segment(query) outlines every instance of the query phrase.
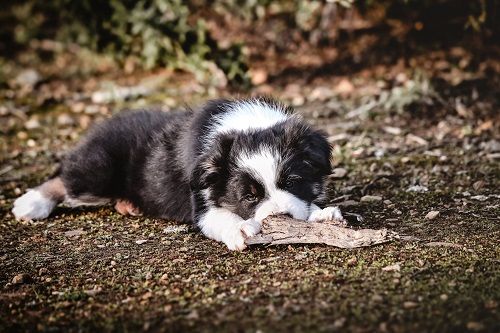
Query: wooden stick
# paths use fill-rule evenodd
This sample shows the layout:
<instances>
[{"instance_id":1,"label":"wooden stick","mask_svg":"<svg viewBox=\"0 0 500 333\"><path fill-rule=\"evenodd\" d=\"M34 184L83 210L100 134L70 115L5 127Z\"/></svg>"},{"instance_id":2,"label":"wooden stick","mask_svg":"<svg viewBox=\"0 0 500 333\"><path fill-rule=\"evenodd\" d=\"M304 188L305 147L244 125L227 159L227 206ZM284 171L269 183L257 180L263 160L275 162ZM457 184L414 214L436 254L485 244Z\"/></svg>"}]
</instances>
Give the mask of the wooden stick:
<instances>
[{"instance_id":1,"label":"wooden stick","mask_svg":"<svg viewBox=\"0 0 500 333\"><path fill-rule=\"evenodd\" d=\"M342 227L343 223L334 221L316 222L309 222L297 220L286 216L270 216L263 221L262 226L262 232L255 236L246 240L246 245L263 244L275 245L280 244L293 244L300 243L304 244L319 243L342 248L353 248L370 246L388 242L394 239L398 235L385 229L378 230L370 229L365 229L355 230L350 228Z\"/></svg>"}]
</instances>

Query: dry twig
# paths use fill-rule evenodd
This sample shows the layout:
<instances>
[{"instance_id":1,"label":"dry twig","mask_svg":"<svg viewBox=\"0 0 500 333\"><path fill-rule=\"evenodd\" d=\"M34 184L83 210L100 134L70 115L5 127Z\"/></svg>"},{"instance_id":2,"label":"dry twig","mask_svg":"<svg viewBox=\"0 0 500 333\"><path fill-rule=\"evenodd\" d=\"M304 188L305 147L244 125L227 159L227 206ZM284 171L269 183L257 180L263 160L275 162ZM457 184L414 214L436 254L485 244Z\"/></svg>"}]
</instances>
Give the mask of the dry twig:
<instances>
[{"instance_id":1,"label":"dry twig","mask_svg":"<svg viewBox=\"0 0 500 333\"><path fill-rule=\"evenodd\" d=\"M356 230L349 228L339 226L339 222L334 221L316 222L308 222L297 220L284 216L271 216L264 220L262 226L262 232L246 241L247 245L262 244L267 244L274 245L278 244L311 243L317 243L324 244L341 248L353 248L370 246L388 242L395 238L396 234L385 229L378 230L370 229L364 229Z\"/></svg>"}]
</instances>

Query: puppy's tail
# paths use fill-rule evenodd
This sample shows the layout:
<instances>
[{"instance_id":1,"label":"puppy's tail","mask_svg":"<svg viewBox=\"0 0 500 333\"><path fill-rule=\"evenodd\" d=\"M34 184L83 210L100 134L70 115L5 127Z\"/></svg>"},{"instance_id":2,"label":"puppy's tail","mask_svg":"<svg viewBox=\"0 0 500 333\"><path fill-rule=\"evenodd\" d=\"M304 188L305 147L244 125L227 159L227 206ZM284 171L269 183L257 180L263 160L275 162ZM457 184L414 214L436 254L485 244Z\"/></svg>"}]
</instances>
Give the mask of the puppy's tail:
<instances>
[{"instance_id":1,"label":"puppy's tail","mask_svg":"<svg viewBox=\"0 0 500 333\"><path fill-rule=\"evenodd\" d=\"M50 214L57 205L65 199L67 192L65 187L60 177L56 177L47 181L41 185L33 189L29 189L24 195L15 200L12 212L17 220L30 220L43 219L49 216Z\"/></svg>"}]
</instances>

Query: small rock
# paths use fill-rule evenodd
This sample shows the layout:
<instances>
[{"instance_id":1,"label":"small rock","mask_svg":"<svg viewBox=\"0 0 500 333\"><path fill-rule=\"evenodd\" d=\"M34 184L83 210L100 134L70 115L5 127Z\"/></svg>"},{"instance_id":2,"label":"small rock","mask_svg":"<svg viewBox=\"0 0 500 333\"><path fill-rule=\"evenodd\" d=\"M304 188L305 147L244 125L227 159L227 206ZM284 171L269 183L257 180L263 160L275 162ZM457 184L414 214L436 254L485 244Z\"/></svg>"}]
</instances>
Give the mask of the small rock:
<instances>
[{"instance_id":1,"label":"small rock","mask_svg":"<svg viewBox=\"0 0 500 333\"><path fill-rule=\"evenodd\" d=\"M378 196L366 195L360 198L361 202L378 202L382 201L382 197Z\"/></svg>"},{"instance_id":2,"label":"small rock","mask_svg":"<svg viewBox=\"0 0 500 333\"><path fill-rule=\"evenodd\" d=\"M95 114L99 113L99 109L100 110L98 105L93 105L93 104L91 105L87 105L84 110L85 113L88 114Z\"/></svg>"},{"instance_id":3,"label":"small rock","mask_svg":"<svg viewBox=\"0 0 500 333\"><path fill-rule=\"evenodd\" d=\"M75 113L82 113L85 109L86 104L82 102L77 102L75 103L70 105L71 111Z\"/></svg>"},{"instance_id":4,"label":"small rock","mask_svg":"<svg viewBox=\"0 0 500 333\"><path fill-rule=\"evenodd\" d=\"M403 307L406 309L410 309L414 308L418 306L418 303L410 301L407 301L403 303Z\"/></svg>"},{"instance_id":5,"label":"small rock","mask_svg":"<svg viewBox=\"0 0 500 333\"><path fill-rule=\"evenodd\" d=\"M185 225L181 225L183 226L167 226L167 227L163 229L163 233L167 234L172 233L177 233L186 232L187 230L187 226Z\"/></svg>"},{"instance_id":6,"label":"small rock","mask_svg":"<svg viewBox=\"0 0 500 333\"><path fill-rule=\"evenodd\" d=\"M382 271L395 271L399 272L401 268L400 264L399 263L395 263L397 264L390 265L382 268Z\"/></svg>"},{"instance_id":7,"label":"small rock","mask_svg":"<svg viewBox=\"0 0 500 333\"><path fill-rule=\"evenodd\" d=\"M24 273L20 274L19 274L13 277L12 281L11 281L13 285L17 285L27 283L29 279L29 276L26 274L22 274Z\"/></svg>"},{"instance_id":8,"label":"small rock","mask_svg":"<svg viewBox=\"0 0 500 333\"><path fill-rule=\"evenodd\" d=\"M479 190L484 186L485 182L481 180L474 182L473 185L474 190L478 191Z\"/></svg>"},{"instance_id":9,"label":"small rock","mask_svg":"<svg viewBox=\"0 0 500 333\"><path fill-rule=\"evenodd\" d=\"M487 154L486 157L491 160L495 160L500 159L500 153L493 153L491 154Z\"/></svg>"},{"instance_id":10,"label":"small rock","mask_svg":"<svg viewBox=\"0 0 500 333\"><path fill-rule=\"evenodd\" d=\"M466 326L468 330L475 331L479 331L484 329L484 325L478 322L468 322Z\"/></svg>"},{"instance_id":11,"label":"small rock","mask_svg":"<svg viewBox=\"0 0 500 333\"><path fill-rule=\"evenodd\" d=\"M378 294L374 294L371 299L372 301L377 302L381 302L383 301L383 297L382 296Z\"/></svg>"},{"instance_id":12,"label":"small rock","mask_svg":"<svg viewBox=\"0 0 500 333\"><path fill-rule=\"evenodd\" d=\"M485 151L490 153L499 152L500 150L500 141L494 140L495 139L486 142L482 142L480 145L480 148Z\"/></svg>"},{"instance_id":13,"label":"small rock","mask_svg":"<svg viewBox=\"0 0 500 333\"><path fill-rule=\"evenodd\" d=\"M336 94L343 95L348 95L352 93L353 92L355 88L353 84L348 80L346 79L342 79L333 89Z\"/></svg>"},{"instance_id":14,"label":"small rock","mask_svg":"<svg viewBox=\"0 0 500 333\"><path fill-rule=\"evenodd\" d=\"M421 193L428 192L428 188L424 186L420 185L412 185L406 189L406 192L412 192Z\"/></svg>"},{"instance_id":15,"label":"small rock","mask_svg":"<svg viewBox=\"0 0 500 333\"><path fill-rule=\"evenodd\" d=\"M355 257L351 257L353 258L348 259L346 263L347 263L348 266L352 266L356 265L357 261L357 258Z\"/></svg>"},{"instance_id":16,"label":"small rock","mask_svg":"<svg viewBox=\"0 0 500 333\"><path fill-rule=\"evenodd\" d=\"M342 202L341 202L337 204L340 207L350 207L359 205L359 202L358 202L354 200L347 200Z\"/></svg>"},{"instance_id":17,"label":"small rock","mask_svg":"<svg viewBox=\"0 0 500 333\"><path fill-rule=\"evenodd\" d=\"M498 302L497 302L493 300L489 300L485 302L484 307L489 310L492 310L497 308L498 306Z\"/></svg>"},{"instance_id":18,"label":"small rock","mask_svg":"<svg viewBox=\"0 0 500 333\"><path fill-rule=\"evenodd\" d=\"M83 290L84 293L89 296L92 297L96 296L96 295L102 291L100 288L95 289Z\"/></svg>"},{"instance_id":19,"label":"small rock","mask_svg":"<svg viewBox=\"0 0 500 333\"><path fill-rule=\"evenodd\" d=\"M471 196L470 199L471 199L483 202L484 201L488 200L488 196L482 195L477 195L475 196Z\"/></svg>"},{"instance_id":20,"label":"small rock","mask_svg":"<svg viewBox=\"0 0 500 333\"><path fill-rule=\"evenodd\" d=\"M20 86L28 87L32 87L36 85L41 79L40 75L36 70L32 69L26 69L21 72L17 75L15 79L15 83Z\"/></svg>"},{"instance_id":21,"label":"small rock","mask_svg":"<svg viewBox=\"0 0 500 333\"><path fill-rule=\"evenodd\" d=\"M407 142L412 143L414 143L422 146L427 145L428 145L429 142L423 138L420 137L410 133L406 137Z\"/></svg>"},{"instance_id":22,"label":"small rock","mask_svg":"<svg viewBox=\"0 0 500 333\"><path fill-rule=\"evenodd\" d=\"M186 317L186 319L194 320L199 319L199 315L197 311L195 310L191 311Z\"/></svg>"},{"instance_id":23,"label":"small rock","mask_svg":"<svg viewBox=\"0 0 500 333\"><path fill-rule=\"evenodd\" d=\"M75 237L79 236L83 234L85 234L85 230L84 232L82 228L78 229L67 231L63 234L67 237Z\"/></svg>"},{"instance_id":24,"label":"small rock","mask_svg":"<svg viewBox=\"0 0 500 333\"><path fill-rule=\"evenodd\" d=\"M347 170L343 168L336 168L332 170L331 177L334 178L342 178L346 176L347 172Z\"/></svg>"},{"instance_id":25,"label":"small rock","mask_svg":"<svg viewBox=\"0 0 500 333\"><path fill-rule=\"evenodd\" d=\"M345 317L341 317L341 318L336 319L333 324L333 327L337 329L341 328L345 325L346 321L346 318Z\"/></svg>"},{"instance_id":26,"label":"small rock","mask_svg":"<svg viewBox=\"0 0 500 333\"><path fill-rule=\"evenodd\" d=\"M48 273L48 269L44 267L40 268L39 272L39 276L41 276Z\"/></svg>"},{"instance_id":27,"label":"small rock","mask_svg":"<svg viewBox=\"0 0 500 333\"><path fill-rule=\"evenodd\" d=\"M400 135L402 132L401 128L389 126L386 126L382 128L386 133L394 135Z\"/></svg>"},{"instance_id":28,"label":"small rock","mask_svg":"<svg viewBox=\"0 0 500 333\"><path fill-rule=\"evenodd\" d=\"M426 220L432 220L436 218L438 215L439 217L440 212L438 211L431 211L427 213L425 217Z\"/></svg>"},{"instance_id":29,"label":"small rock","mask_svg":"<svg viewBox=\"0 0 500 333\"><path fill-rule=\"evenodd\" d=\"M330 88L322 86L321 86L314 88L308 96L307 95L308 100L313 101L325 101L333 97L333 92Z\"/></svg>"},{"instance_id":30,"label":"small rock","mask_svg":"<svg viewBox=\"0 0 500 333\"><path fill-rule=\"evenodd\" d=\"M448 300L448 295L446 294L441 294L440 297L441 300L444 301Z\"/></svg>"},{"instance_id":31,"label":"small rock","mask_svg":"<svg viewBox=\"0 0 500 333\"><path fill-rule=\"evenodd\" d=\"M458 244L447 242L430 242L423 244L430 247L449 247L458 248L462 248L462 246Z\"/></svg>"},{"instance_id":32,"label":"small rock","mask_svg":"<svg viewBox=\"0 0 500 333\"><path fill-rule=\"evenodd\" d=\"M70 116L67 114L62 114L57 117L57 124L61 126L70 126L74 124L74 119Z\"/></svg>"},{"instance_id":33,"label":"small rock","mask_svg":"<svg viewBox=\"0 0 500 333\"><path fill-rule=\"evenodd\" d=\"M26 129L31 130L36 129L41 127L41 125L37 117L32 117L27 121L26 121L24 125Z\"/></svg>"},{"instance_id":34,"label":"small rock","mask_svg":"<svg viewBox=\"0 0 500 333\"><path fill-rule=\"evenodd\" d=\"M147 242L147 240L146 240L142 239L144 240L139 240L135 241L136 244L141 245Z\"/></svg>"},{"instance_id":35,"label":"small rock","mask_svg":"<svg viewBox=\"0 0 500 333\"><path fill-rule=\"evenodd\" d=\"M263 69L254 69L249 71L249 76L250 74L252 84L257 85L259 85L264 83L267 81L268 75L267 71Z\"/></svg>"}]
</instances>

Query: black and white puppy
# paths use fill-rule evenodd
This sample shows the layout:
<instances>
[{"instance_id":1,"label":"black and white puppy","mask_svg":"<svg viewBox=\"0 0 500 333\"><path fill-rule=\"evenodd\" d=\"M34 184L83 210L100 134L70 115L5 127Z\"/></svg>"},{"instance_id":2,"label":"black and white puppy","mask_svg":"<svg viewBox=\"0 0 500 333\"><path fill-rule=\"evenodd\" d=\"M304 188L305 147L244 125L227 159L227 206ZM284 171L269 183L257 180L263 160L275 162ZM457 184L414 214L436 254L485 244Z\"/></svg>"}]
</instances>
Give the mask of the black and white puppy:
<instances>
[{"instance_id":1,"label":"black and white puppy","mask_svg":"<svg viewBox=\"0 0 500 333\"><path fill-rule=\"evenodd\" d=\"M332 219L343 220L337 207L320 208L315 204L324 196L324 180L331 170L330 157L331 149L324 135L313 129L289 108L273 100L258 98L242 100L215 100L196 111L173 112L145 111L125 111L94 127L75 149L65 156L56 175L38 187L28 191L14 202L13 213L18 220L45 219L60 202L71 206L113 204L120 213L140 214L181 221L192 221L207 237L225 243L230 250L241 250L245 248L245 239L259 233L262 219L273 214L288 214L297 219L312 221Z\"/></svg>"}]
</instances>

